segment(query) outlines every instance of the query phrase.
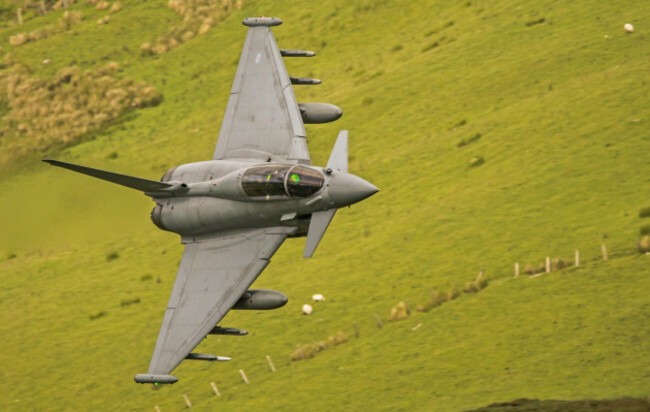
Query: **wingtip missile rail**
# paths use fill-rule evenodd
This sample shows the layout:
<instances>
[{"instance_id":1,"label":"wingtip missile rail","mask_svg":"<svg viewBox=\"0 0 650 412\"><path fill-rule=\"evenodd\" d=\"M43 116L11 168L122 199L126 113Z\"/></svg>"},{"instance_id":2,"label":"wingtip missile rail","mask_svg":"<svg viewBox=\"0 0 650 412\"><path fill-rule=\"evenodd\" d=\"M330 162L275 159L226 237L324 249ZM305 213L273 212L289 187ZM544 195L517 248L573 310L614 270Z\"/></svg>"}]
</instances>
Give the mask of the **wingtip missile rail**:
<instances>
[{"instance_id":1,"label":"wingtip missile rail","mask_svg":"<svg viewBox=\"0 0 650 412\"><path fill-rule=\"evenodd\" d=\"M312 57L316 56L316 53L312 51L308 51L293 49L280 49L280 52L283 57Z\"/></svg>"},{"instance_id":2,"label":"wingtip missile rail","mask_svg":"<svg viewBox=\"0 0 650 412\"><path fill-rule=\"evenodd\" d=\"M243 20L242 24L249 27L256 27L263 26L270 27L282 25L283 21L281 19L272 17L265 17L250 17Z\"/></svg>"},{"instance_id":3,"label":"wingtip missile rail","mask_svg":"<svg viewBox=\"0 0 650 412\"><path fill-rule=\"evenodd\" d=\"M213 361L230 361L231 359L230 357L211 355L213 354L197 353L191 353L187 355L185 359L192 360Z\"/></svg>"}]
</instances>

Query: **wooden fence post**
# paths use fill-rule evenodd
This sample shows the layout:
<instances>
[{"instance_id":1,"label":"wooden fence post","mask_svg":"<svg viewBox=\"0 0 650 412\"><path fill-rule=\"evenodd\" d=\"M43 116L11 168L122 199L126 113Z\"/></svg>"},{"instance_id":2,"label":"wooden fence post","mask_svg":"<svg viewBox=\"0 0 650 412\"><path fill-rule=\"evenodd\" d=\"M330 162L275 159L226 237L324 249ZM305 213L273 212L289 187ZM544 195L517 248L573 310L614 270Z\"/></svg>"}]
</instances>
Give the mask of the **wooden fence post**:
<instances>
[{"instance_id":1,"label":"wooden fence post","mask_svg":"<svg viewBox=\"0 0 650 412\"><path fill-rule=\"evenodd\" d=\"M383 324L380 317L375 313L374 316L377 322L378 327L380 330L383 326Z\"/></svg>"},{"instance_id":2,"label":"wooden fence post","mask_svg":"<svg viewBox=\"0 0 650 412\"><path fill-rule=\"evenodd\" d=\"M574 256L574 261L575 267L579 267L580 259L579 249L578 251L576 248Z\"/></svg>"},{"instance_id":3,"label":"wooden fence post","mask_svg":"<svg viewBox=\"0 0 650 412\"><path fill-rule=\"evenodd\" d=\"M514 278L518 278L519 276L519 262L516 262L514 266L515 271Z\"/></svg>"},{"instance_id":4,"label":"wooden fence post","mask_svg":"<svg viewBox=\"0 0 650 412\"><path fill-rule=\"evenodd\" d=\"M187 395L185 394L183 394L183 397L185 401L187 408L192 408L192 405Z\"/></svg>"},{"instance_id":5,"label":"wooden fence post","mask_svg":"<svg viewBox=\"0 0 650 412\"><path fill-rule=\"evenodd\" d=\"M270 368L272 372L276 373L276 370L274 366L270 356L268 355L266 355L266 358Z\"/></svg>"},{"instance_id":6,"label":"wooden fence post","mask_svg":"<svg viewBox=\"0 0 650 412\"><path fill-rule=\"evenodd\" d=\"M216 396L220 396L220 393L215 383L213 382L210 383L210 384L212 388L215 393Z\"/></svg>"},{"instance_id":7,"label":"wooden fence post","mask_svg":"<svg viewBox=\"0 0 650 412\"><path fill-rule=\"evenodd\" d=\"M244 371L240 369L239 371L241 376L243 380L246 384L249 384L249 382L246 375Z\"/></svg>"},{"instance_id":8,"label":"wooden fence post","mask_svg":"<svg viewBox=\"0 0 650 412\"><path fill-rule=\"evenodd\" d=\"M18 8L17 11L17 16L18 24L21 25L23 24L22 9L23 8Z\"/></svg>"},{"instance_id":9,"label":"wooden fence post","mask_svg":"<svg viewBox=\"0 0 650 412\"><path fill-rule=\"evenodd\" d=\"M40 11L42 15L45 15L47 11L46 12L46 7L44 1L42 0L40 2Z\"/></svg>"},{"instance_id":10,"label":"wooden fence post","mask_svg":"<svg viewBox=\"0 0 650 412\"><path fill-rule=\"evenodd\" d=\"M604 244L602 244L601 247L602 256L604 261L607 261L608 257L607 256L607 252L606 245Z\"/></svg>"},{"instance_id":11,"label":"wooden fence post","mask_svg":"<svg viewBox=\"0 0 650 412\"><path fill-rule=\"evenodd\" d=\"M546 258L545 265L545 269L546 273L550 273L550 258L548 255Z\"/></svg>"},{"instance_id":12,"label":"wooden fence post","mask_svg":"<svg viewBox=\"0 0 650 412\"><path fill-rule=\"evenodd\" d=\"M161 412L161 411L158 405L155 405L154 408L156 412Z\"/></svg>"}]
</instances>

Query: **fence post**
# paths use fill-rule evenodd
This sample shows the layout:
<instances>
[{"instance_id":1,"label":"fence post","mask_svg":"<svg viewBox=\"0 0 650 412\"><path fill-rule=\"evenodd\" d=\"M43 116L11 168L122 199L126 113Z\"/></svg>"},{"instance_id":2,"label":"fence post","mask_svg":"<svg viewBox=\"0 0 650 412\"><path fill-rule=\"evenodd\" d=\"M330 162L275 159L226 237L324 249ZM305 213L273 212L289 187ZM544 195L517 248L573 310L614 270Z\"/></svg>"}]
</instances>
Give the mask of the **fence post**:
<instances>
[{"instance_id":1,"label":"fence post","mask_svg":"<svg viewBox=\"0 0 650 412\"><path fill-rule=\"evenodd\" d=\"M185 401L187 408L192 408L192 405L187 395L185 394L183 394L183 397Z\"/></svg>"},{"instance_id":2,"label":"fence post","mask_svg":"<svg viewBox=\"0 0 650 412\"><path fill-rule=\"evenodd\" d=\"M154 408L156 412L161 412L161 411L158 405L155 405Z\"/></svg>"},{"instance_id":3,"label":"fence post","mask_svg":"<svg viewBox=\"0 0 650 412\"><path fill-rule=\"evenodd\" d=\"M608 258L607 256L607 252L606 245L604 244L601 245L601 250L604 262L605 260L606 262Z\"/></svg>"},{"instance_id":4,"label":"fence post","mask_svg":"<svg viewBox=\"0 0 650 412\"><path fill-rule=\"evenodd\" d=\"M359 337L359 332L358 327L356 321L353 325L355 333L356 338L358 339Z\"/></svg>"},{"instance_id":5,"label":"fence post","mask_svg":"<svg viewBox=\"0 0 650 412\"><path fill-rule=\"evenodd\" d=\"M380 330L383 326L383 324L380 317L375 313L374 316L377 322L378 327Z\"/></svg>"},{"instance_id":6,"label":"fence post","mask_svg":"<svg viewBox=\"0 0 650 412\"><path fill-rule=\"evenodd\" d=\"M576 248L574 256L574 261L575 267L579 267L580 259L579 249L578 251Z\"/></svg>"},{"instance_id":7,"label":"fence post","mask_svg":"<svg viewBox=\"0 0 650 412\"><path fill-rule=\"evenodd\" d=\"M40 4L40 11L42 15L45 15L47 11L46 12L46 7L44 2L45 1L41 0L39 6Z\"/></svg>"},{"instance_id":8,"label":"fence post","mask_svg":"<svg viewBox=\"0 0 650 412\"><path fill-rule=\"evenodd\" d=\"M217 387L215 383L213 382L210 383L210 384L212 388L215 393L216 396L220 396L220 392L219 392Z\"/></svg>"},{"instance_id":9,"label":"fence post","mask_svg":"<svg viewBox=\"0 0 650 412\"><path fill-rule=\"evenodd\" d=\"M274 366L270 356L268 355L266 355L266 358L270 368L272 372L276 373L276 370Z\"/></svg>"},{"instance_id":10,"label":"fence post","mask_svg":"<svg viewBox=\"0 0 650 412\"><path fill-rule=\"evenodd\" d=\"M246 375L244 371L240 369L239 371L241 376L243 380L246 384L249 384L249 382Z\"/></svg>"},{"instance_id":11,"label":"fence post","mask_svg":"<svg viewBox=\"0 0 650 412\"><path fill-rule=\"evenodd\" d=\"M17 11L17 16L18 24L21 25L23 24L22 9L23 8L18 8Z\"/></svg>"},{"instance_id":12,"label":"fence post","mask_svg":"<svg viewBox=\"0 0 650 412\"><path fill-rule=\"evenodd\" d=\"M518 278L519 276L519 262L516 262L514 266L515 271L514 278Z\"/></svg>"},{"instance_id":13,"label":"fence post","mask_svg":"<svg viewBox=\"0 0 650 412\"><path fill-rule=\"evenodd\" d=\"M545 269L546 273L550 273L550 258L548 255L546 258L545 265Z\"/></svg>"}]
</instances>

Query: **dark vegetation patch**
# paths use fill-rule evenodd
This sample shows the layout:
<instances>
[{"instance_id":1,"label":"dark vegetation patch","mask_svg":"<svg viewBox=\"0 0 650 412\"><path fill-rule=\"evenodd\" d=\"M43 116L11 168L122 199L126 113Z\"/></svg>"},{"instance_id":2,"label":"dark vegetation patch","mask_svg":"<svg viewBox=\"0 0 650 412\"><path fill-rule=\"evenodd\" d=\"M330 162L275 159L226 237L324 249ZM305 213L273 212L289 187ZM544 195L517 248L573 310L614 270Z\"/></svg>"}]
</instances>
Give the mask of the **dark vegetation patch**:
<instances>
[{"instance_id":1,"label":"dark vegetation patch","mask_svg":"<svg viewBox=\"0 0 650 412\"><path fill-rule=\"evenodd\" d=\"M640 227L640 235L642 236L650 234L650 224L645 224Z\"/></svg>"},{"instance_id":2,"label":"dark vegetation patch","mask_svg":"<svg viewBox=\"0 0 650 412\"><path fill-rule=\"evenodd\" d=\"M94 314L90 315L89 314L89 319L92 321L100 318L106 316L106 312L105 311L101 311Z\"/></svg>"},{"instance_id":3,"label":"dark vegetation patch","mask_svg":"<svg viewBox=\"0 0 650 412\"><path fill-rule=\"evenodd\" d=\"M534 275L536 274L545 272L545 265L544 263L536 265L530 264L525 265L524 272L529 275Z\"/></svg>"},{"instance_id":4,"label":"dark vegetation patch","mask_svg":"<svg viewBox=\"0 0 650 412\"><path fill-rule=\"evenodd\" d=\"M140 280L143 281L148 281L153 279L153 276L150 274L146 274L142 276Z\"/></svg>"},{"instance_id":5,"label":"dark vegetation patch","mask_svg":"<svg viewBox=\"0 0 650 412\"><path fill-rule=\"evenodd\" d=\"M453 287L445 292L439 292L432 289L430 292L430 299L423 304L417 306L416 308L418 312L428 312L434 308L438 307L446 302L454 300L461 296L461 293L457 283L455 283ZM487 286L487 280L483 280L483 275L482 273L478 275L476 282L484 282L479 290L480 290Z\"/></svg>"},{"instance_id":6,"label":"dark vegetation patch","mask_svg":"<svg viewBox=\"0 0 650 412\"><path fill-rule=\"evenodd\" d=\"M528 27L544 23L547 20L543 17L533 20L528 21L524 24Z\"/></svg>"},{"instance_id":7,"label":"dark vegetation patch","mask_svg":"<svg viewBox=\"0 0 650 412\"><path fill-rule=\"evenodd\" d=\"M390 50L393 52L397 52L402 50L403 48L404 47L400 44L399 44L395 46Z\"/></svg>"},{"instance_id":8,"label":"dark vegetation patch","mask_svg":"<svg viewBox=\"0 0 650 412\"><path fill-rule=\"evenodd\" d=\"M423 53L431 50L438 47L439 45L440 44L436 41L426 46L421 50Z\"/></svg>"},{"instance_id":9,"label":"dark vegetation patch","mask_svg":"<svg viewBox=\"0 0 650 412\"><path fill-rule=\"evenodd\" d=\"M650 206L649 206L641 209L640 209L639 213L639 217L641 218L650 217Z\"/></svg>"},{"instance_id":10,"label":"dark vegetation patch","mask_svg":"<svg viewBox=\"0 0 650 412\"><path fill-rule=\"evenodd\" d=\"M443 30L453 26L455 24L454 21L449 21L442 26L440 27L427 32L423 35L426 37L431 37L431 36L440 32Z\"/></svg>"},{"instance_id":11,"label":"dark vegetation patch","mask_svg":"<svg viewBox=\"0 0 650 412\"><path fill-rule=\"evenodd\" d=\"M11 107L10 109L9 102L5 99L0 99L0 118L1 118L10 112Z\"/></svg>"},{"instance_id":12,"label":"dark vegetation patch","mask_svg":"<svg viewBox=\"0 0 650 412\"><path fill-rule=\"evenodd\" d=\"M611 400L581 400L575 401L547 400L525 399L516 400L509 402L504 402L494 403L484 407L470 411L468 412L527 412L538 411L559 412L563 411L570 412L604 412L608 411L629 412L646 412L650 410L650 403L645 399L624 398Z\"/></svg>"},{"instance_id":13,"label":"dark vegetation patch","mask_svg":"<svg viewBox=\"0 0 650 412\"><path fill-rule=\"evenodd\" d=\"M106 256L106 260L110 262L111 261L115 260L115 259L119 258L119 253L117 252L111 252Z\"/></svg>"},{"instance_id":14,"label":"dark vegetation patch","mask_svg":"<svg viewBox=\"0 0 650 412\"><path fill-rule=\"evenodd\" d=\"M437 307L450 300L450 294L447 292L436 292L435 290L431 290L431 298L423 304L417 306L416 308L418 312L428 312L434 308ZM458 292L458 288L456 288L457 293L454 298L460 296L460 292Z\"/></svg>"},{"instance_id":15,"label":"dark vegetation patch","mask_svg":"<svg viewBox=\"0 0 650 412\"><path fill-rule=\"evenodd\" d=\"M117 152L112 152L105 157L108 159L117 159L119 156Z\"/></svg>"},{"instance_id":16,"label":"dark vegetation patch","mask_svg":"<svg viewBox=\"0 0 650 412\"><path fill-rule=\"evenodd\" d=\"M373 103L374 101L374 99L370 97L366 97L361 101L361 105L363 106L367 106Z\"/></svg>"},{"instance_id":17,"label":"dark vegetation patch","mask_svg":"<svg viewBox=\"0 0 650 412\"><path fill-rule=\"evenodd\" d=\"M484 158L481 156L476 156L469 160L469 166L472 168L480 166L484 164L485 162Z\"/></svg>"},{"instance_id":18,"label":"dark vegetation patch","mask_svg":"<svg viewBox=\"0 0 650 412\"><path fill-rule=\"evenodd\" d=\"M7 21L13 19L15 15L16 11L14 7L11 3L2 1L4 2L0 2L0 21Z\"/></svg>"},{"instance_id":19,"label":"dark vegetation patch","mask_svg":"<svg viewBox=\"0 0 650 412\"><path fill-rule=\"evenodd\" d=\"M481 133L476 133L470 137L462 139L462 140L457 143L457 147L462 147L479 140L481 137Z\"/></svg>"},{"instance_id":20,"label":"dark vegetation patch","mask_svg":"<svg viewBox=\"0 0 650 412\"><path fill-rule=\"evenodd\" d=\"M126 299L122 300L120 306L124 307L127 306L140 303L140 298L138 297L136 298L130 299Z\"/></svg>"},{"instance_id":21,"label":"dark vegetation patch","mask_svg":"<svg viewBox=\"0 0 650 412\"><path fill-rule=\"evenodd\" d=\"M451 127L451 130L461 127L467 124L467 120L465 119L461 119Z\"/></svg>"}]
</instances>

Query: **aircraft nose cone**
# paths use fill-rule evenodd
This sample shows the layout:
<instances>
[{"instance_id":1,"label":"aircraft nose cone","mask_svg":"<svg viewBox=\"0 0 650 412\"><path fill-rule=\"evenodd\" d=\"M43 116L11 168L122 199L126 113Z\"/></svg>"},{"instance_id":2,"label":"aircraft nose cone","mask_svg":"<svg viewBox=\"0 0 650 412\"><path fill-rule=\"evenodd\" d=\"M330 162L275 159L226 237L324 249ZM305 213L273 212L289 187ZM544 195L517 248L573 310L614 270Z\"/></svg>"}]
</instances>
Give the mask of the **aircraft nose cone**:
<instances>
[{"instance_id":1,"label":"aircraft nose cone","mask_svg":"<svg viewBox=\"0 0 650 412\"><path fill-rule=\"evenodd\" d=\"M334 203L341 206L353 204L369 197L379 191L379 189L367 181L357 176L347 173L340 172L333 176L329 186L329 196Z\"/></svg>"}]
</instances>

